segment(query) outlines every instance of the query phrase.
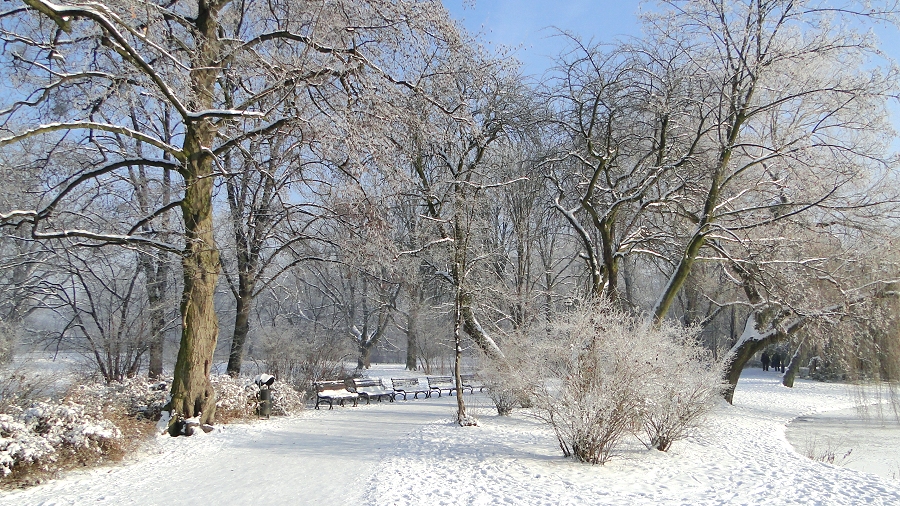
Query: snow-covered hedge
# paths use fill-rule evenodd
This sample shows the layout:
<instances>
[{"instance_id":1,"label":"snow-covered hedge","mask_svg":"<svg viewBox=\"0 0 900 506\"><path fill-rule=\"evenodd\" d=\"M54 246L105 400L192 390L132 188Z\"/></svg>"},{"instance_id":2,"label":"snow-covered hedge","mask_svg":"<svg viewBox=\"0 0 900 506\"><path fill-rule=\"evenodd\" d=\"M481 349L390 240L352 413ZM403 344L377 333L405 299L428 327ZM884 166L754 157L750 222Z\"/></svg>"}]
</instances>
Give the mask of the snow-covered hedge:
<instances>
[{"instance_id":1,"label":"snow-covered hedge","mask_svg":"<svg viewBox=\"0 0 900 506\"><path fill-rule=\"evenodd\" d=\"M29 407L7 406L6 412L0 415L0 472L5 477L18 468L33 466L45 470L62 458L72 457L83 458L84 454L101 454L112 443L121 437L121 432L113 423L105 419L100 409L79 404L67 399L62 401L34 401Z\"/></svg>"},{"instance_id":2,"label":"snow-covered hedge","mask_svg":"<svg viewBox=\"0 0 900 506\"><path fill-rule=\"evenodd\" d=\"M256 417L258 387L255 382L246 378L233 378L227 375L217 375L210 378L217 397L216 404L216 421L223 421ZM280 416L294 414L303 409L304 405L304 398L294 388L287 384L276 383L272 389L272 415Z\"/></svg>"},{"instance_id":3,"label":"snow-covered hedge","mask_svg":"<svg viewBox=\"0 0 900 506\"><path fill-rule=\"evenodd\" d=\"M121 382L105 383L89 383L77 386L68 394L70 398L81 404L103 406L107 411L112 410L120 411L126 416L155 421L159 419L162 410L168 401L169 381L152 381L142 377L128 378Z\"/></svg>"},{"instance_id":4,"label":"snow-covered hedge","mask_svg":"<svg viewBox=\"0 0 900 506\"><path fill-rule=\"evenodd\" d=\"M25 474L32 470L51 471L68 461L86 462L99 460L122 442L124 428L136 420L158 420L168 400L169 381L149 381L144 378L130 378L121 383L88 383L77 386L62 400L32 400L11 394L0 398L0 480L14 473ZM256 417L256 397L259 387L247 378L233 378L224 375L211 377L217 396L217 419L224 421ZM303 397L287 384L273 389L273 415L286 415L303 409ZM8 384L10 392L17 384L25 392L31 391L19 376L10 376L6 380L0 379L0 383ZM140 437L141 431L127 431Z\"/></svg>"},{"instance_id":5,"label":"snow-covered hedge","mask_svg":"<svg viewBox=\"0 0 900 506\"><path fill-rule=\"evenodd\" d=\"M654 326L601 302L585 302L553 321L531 332L527 344L528 352L516 355L523 358L510 370L513 377L528 380L520 385L523 390L529 388L535 414L553 428L564 454L589 463L605 463L623 437L634 433L649 447L665 451L675 441L686 437L689 431L700 423L724 387L721 369L699 345L692 330L674 325Z\"/></svg>"}]
</instances>

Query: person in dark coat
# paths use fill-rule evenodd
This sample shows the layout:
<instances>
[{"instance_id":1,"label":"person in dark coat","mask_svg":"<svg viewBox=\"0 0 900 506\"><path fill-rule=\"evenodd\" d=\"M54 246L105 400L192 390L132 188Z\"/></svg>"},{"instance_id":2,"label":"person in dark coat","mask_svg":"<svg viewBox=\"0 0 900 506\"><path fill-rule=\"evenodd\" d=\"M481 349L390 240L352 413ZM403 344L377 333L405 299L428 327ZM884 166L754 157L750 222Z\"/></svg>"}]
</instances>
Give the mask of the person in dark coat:
<instances>
[{"instance_id":1,"label":"person in dark coat","mask_svg":"<svg viewBox=\"0 0 900 506\"><path fill-rule=\"evenodd\" d=\"M772 357L772 359L771 364L773 369L777 372L782 366L782 359L781 355L777 352L775 352Z\"/></svg>"},{"instance_id":2,"label":"person in dark coat","mask_svg":"<svg viewBox=\"0 0 900 506\"><path fill-rule=\"evenodd\" d=\"M765 350L762 354L761 358L762 366L763 371L768 371L769 369L770 362L770 358L767 352Z\"/></svg>"}]
</instances>

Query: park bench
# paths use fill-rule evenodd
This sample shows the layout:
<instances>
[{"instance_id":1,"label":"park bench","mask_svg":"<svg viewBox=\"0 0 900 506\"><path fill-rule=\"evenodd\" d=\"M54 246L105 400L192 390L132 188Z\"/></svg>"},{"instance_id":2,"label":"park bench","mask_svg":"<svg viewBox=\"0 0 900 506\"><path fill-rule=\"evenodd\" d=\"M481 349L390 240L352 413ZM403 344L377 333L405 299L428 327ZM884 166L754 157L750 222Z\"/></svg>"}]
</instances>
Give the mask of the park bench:
<instances>
[{"instance_id":1,"label":"park bench","mask_svg":"<svg viewBox=\"0 0 900 506\"><path fill-rule=\"evenodd\" d=\"M358 395L366 400L368 405L373 397L380 402L384 398L388 398L392 403L395 399L396 392L385 387L381 379L357 378L352 379L353 389Z\"/></svg>"},{"instance_id":2,"label":"park bench","mask_svg":"<svg viewBox=\"0 0 900 506\"><path fill-rule=\"evenodd\" d=\"M428 376L427 379L429 388L432 392L437 391L439 398L441 395L441 390L448 390L448 395L452 395L456 388L454 377L448 376Z\"/></svg>"},{"instance_id":3,"label":"park bench","mask_svg":"<svg viewBox=\"0 0 900 506\"><path fill-rule=\"evenodd\" d=\"M419 393L423 393L425 398L431 397L430 389L421 387L417 378L391 378L393 389L397 395L402 395L405 401L407 398L407 394L412 393L414 394L414 399L416 399Z\"/></svg>"},{"instance_id":4,"label":"park bench","mask_svg":"<svg viewBox=\"0 0 900 506\"><path fill-rule=\"evenodd\" d=\"M317 394L315 409L319 409L319 405L324 402L329 403L329 409L333 409L333 403L337 400L342 407L346 400L353 400L353 405L357 406L359 394L347 390L344 381L321 381L314 384Z\"/></svg>"},{"instance_id":5,"label":"park bench","mask_svg":"<svg viewBox=\"0 0 900 506\"><path fill-rule=\"evenodd\" d=\"M469 389L470 393L474 393L474 389L478 388L477 389L482 393L485 387L484 383L477 379L474 374L462 374L461 378L463 389Z\"/></svg>"}]
</instances>

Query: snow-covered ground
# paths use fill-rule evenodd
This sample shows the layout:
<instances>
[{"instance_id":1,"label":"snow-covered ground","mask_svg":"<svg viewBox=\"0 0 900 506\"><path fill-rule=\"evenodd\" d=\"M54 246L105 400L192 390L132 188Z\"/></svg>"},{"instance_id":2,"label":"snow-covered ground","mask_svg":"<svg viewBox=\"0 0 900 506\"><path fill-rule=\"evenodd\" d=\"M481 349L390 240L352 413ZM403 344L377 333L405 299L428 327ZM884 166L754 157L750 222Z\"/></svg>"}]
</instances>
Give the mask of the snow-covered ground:
<instances>
[{"instance_id":1,"label":"snow-covered ground","mask_svg":"<svg viewBox=\"0 0 900 506\"><path fill-rule=\"evenodd\" d=\"M798 452L805 456L834 463L846 467L879 475L895 482L900 482L900 427L891 412L878 413L877 409L871 408L861 412L858 408L852 408L798 417L787 426L786 435L788 440Z\"/></svg>"},{"instance_id":2,"label":"snow-covered ground","mask_svg":"<svg viewBox=\"0 0 900 506\"><path fill-rule=\"evenodd\" d=\"M456 398L421 399L308 412L294 418L273 420L247 425L226 425L211 434L186 438L159 438L123 465L71 473L63 478L31 489L0 493L1 505L65 505L76 504L157 505L204 504L227 505L263 504L318 505L441 505L722 504L885 505L900 504L900 480L809 460L793 449L784 431L793 418L853 407L854 394L842 385L799 381L794 389L780 387L777 375L748 370L737 389L734 406L718 405L705 430L689 440L675 443L669 453L646 450L636 442L629 442L607 466L590 466L563 458L551 431L521 411L503 419L492 414L487 399L477 394L467 399L481 422L479 427L460 428L452 423ZM374 367L370 376L388 378L402 373L395 367ZM899 449L875 446L875 453L891 454ZM855 425L849 431L867 431L868 427Z\"/></svg>"}]
</instances>

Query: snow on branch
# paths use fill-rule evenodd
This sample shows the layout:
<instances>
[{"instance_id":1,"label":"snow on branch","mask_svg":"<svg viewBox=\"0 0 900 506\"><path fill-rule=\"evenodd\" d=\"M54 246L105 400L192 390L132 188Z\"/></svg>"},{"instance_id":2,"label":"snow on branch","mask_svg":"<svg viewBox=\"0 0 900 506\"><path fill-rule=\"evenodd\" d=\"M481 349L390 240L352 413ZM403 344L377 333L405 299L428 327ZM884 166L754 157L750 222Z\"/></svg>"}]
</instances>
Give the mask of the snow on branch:
<instances>
[{"instance_id":1,"label":"snow on branch","mask_svg":"<svg viewBox=\"0 0 900 506\"><path fill-rule=\"evenodd\" d=\"M394 260L396 260L400 257L406 255L415 255L420 253L433 246L443 243L454 242L453 238L446 237L444 238L435 240L428 243L417 249L398 252L396 256L395 254Z\"/></svg>"},{"instance_id":2,"label":"snow on branch","mask_svg":"<svg viewBox=\"0 0 900 506\"><path fill-rule=\"evenodd\" d=\"M31 236L36 239L53 239L76 238L88 239L97 242L94 244L81 244L84 246L95 246L135 244L140 244L152 247L173 253L181 254L183 250L173 245L139 236L116 234L104 234L78 229L71 229L45 233L34 231Z\"/></svg>"},{"instance_id":3,"label":"snow on branch","mask_svg":"<svg viewBox=\"0 0 900 506\"><path fill-rule=\"evenodd\" d=\"M20 218L28 220L28 219L32 219L38 215L37 210L13 210L8 213L0 213L0 224L6 224L6 223Z\"/></svg>"},{"instance_id":4,"label":"snow on branch","mask_svg":"<svg viewBox=\"0 0 900 506\"><path fill-rule=\"evenodd\" d=\"M0 147L15 143L31 137L56 131L65 130L91 129L120 134L156 147L173 156L180 161L185 161L185 157L182 151L174 146L141 132L117 125L85 121L77 121L75 122L53 123L45 124L18 134L4 138L0 138Z\"/></svg>"},{"instance_id":5,"label":"snow on branch","mask_svg":"<svg viewBox=\"0 0 900 506\"><path fill-rule=\"evenodd\" d=\"M226 109L208 109L210 110L205 110L187 113L187 119L195 121L207 118L222 118L245 117L265 117L264 113L253 111Z\"/></svg>"}]
</instances>

